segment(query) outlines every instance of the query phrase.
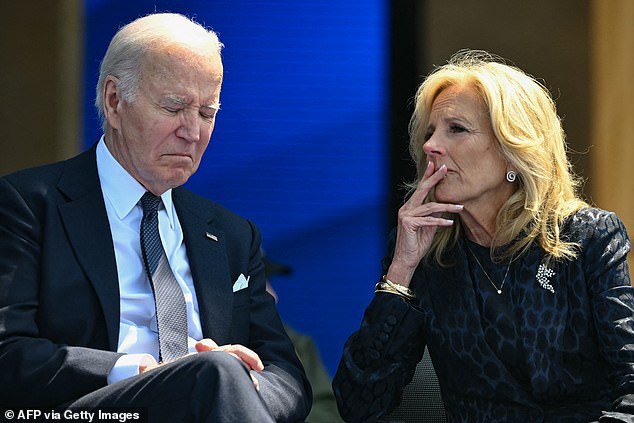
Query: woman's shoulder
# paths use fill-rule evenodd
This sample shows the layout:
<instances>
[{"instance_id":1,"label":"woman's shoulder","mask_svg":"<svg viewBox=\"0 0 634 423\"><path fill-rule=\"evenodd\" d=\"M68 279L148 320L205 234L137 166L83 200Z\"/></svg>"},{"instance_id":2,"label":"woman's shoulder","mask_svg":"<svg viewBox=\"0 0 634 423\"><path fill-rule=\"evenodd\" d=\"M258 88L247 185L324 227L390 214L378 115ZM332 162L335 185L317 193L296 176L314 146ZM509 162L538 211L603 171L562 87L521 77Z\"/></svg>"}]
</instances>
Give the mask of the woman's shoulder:
<instances>
[{"instance_id":1,"label":"woman's shoulder","mask_svg":"<svg viewBox=\"0 0 634 423\"><path fill-rule=\"evenodd\" d=\"M621 219L613 212L594 207L583 207L569 217L568 228L569 232L580 232L584 235L589 236L623 230L625 229Z\"/></svg>"},{"instance_id":2,"label":"woman's shoulder","mask_svg":"<svg viewBox=\"0 0 634 423\"><path fill-rule=\"evenodd\" d=\"M629 238L625 227L623 223L616 213L598 208L594 207L585 207L580 209L570 216L564 230L565 234L569 241L578 243L582 245L587 244L599 244L612 243L616 241L629 245Z\"/></svg>"}]
</instances>

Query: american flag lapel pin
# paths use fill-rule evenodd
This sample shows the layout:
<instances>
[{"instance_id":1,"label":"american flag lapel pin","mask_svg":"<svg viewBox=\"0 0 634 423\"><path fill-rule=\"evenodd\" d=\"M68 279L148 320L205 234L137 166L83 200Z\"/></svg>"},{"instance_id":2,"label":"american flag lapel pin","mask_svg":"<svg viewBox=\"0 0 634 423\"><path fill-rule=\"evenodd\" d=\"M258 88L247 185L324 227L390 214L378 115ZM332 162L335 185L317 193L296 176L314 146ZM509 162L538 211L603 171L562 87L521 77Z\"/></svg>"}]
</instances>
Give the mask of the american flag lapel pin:
<instances>
[{"instance_id":1,"label":"american flag lapel pin","mask_svg":"<svg viewBox=\"0 0 634 423\"><path fill-rule=\"evenodd\" d=\"M208 232L205 233L206 238L210 239L214 241L218 242L218 237L215 235Z\"/></svg>"}]
</instances>

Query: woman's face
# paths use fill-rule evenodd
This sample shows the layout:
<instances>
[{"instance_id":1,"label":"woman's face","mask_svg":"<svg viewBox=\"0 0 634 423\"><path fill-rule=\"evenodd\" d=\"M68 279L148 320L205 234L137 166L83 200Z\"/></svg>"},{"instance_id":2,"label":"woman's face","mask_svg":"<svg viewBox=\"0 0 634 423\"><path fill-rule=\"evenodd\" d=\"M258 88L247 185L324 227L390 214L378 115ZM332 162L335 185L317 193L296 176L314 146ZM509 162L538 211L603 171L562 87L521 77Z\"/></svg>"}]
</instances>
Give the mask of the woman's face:
<instances>
[{"instance_id":1,"label":"woman's face","mask_svg":"<svg viewBox=\"0 0 634 423\"><path fill-rule=\"evenodd\" d=\"M436 170L445 164L448 171L446 177L435 186L435 201L462 204L474 211L481 208L497 211L515 190L514 185L506 181L507 164L499 149L484 102L474 87L466 86L451 86L441 91L433 102L423 148L428 160L434 163Z\"/></svg>"}]
</instances>

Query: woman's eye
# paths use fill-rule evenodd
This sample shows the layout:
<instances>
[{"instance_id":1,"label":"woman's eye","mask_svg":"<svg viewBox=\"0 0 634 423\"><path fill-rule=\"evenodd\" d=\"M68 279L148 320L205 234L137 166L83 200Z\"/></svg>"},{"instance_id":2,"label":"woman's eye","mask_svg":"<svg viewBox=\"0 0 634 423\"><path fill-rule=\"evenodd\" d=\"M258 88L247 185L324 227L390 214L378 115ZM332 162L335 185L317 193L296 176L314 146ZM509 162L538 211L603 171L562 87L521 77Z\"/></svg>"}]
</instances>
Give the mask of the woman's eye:
<instances>
[{"instance_id":1,"label":"woman's eye","mask_svg":"<svg viewBox=\"0 0 634 423\"><path fill-rule=\"evenodd\" d=\"M458 133L467 132L467 129L460 125L455 125L455 124L450 126L450 132L454 133Z\"/></svg>"},{"instance_id":2,"label":"woman's eye","mask_svg":"<svg viewBox=\"0 0 634 423\"><path fill-rule=\"evenodd\" d=\"M430 130L426 132L424 136L424 141L428 141L432 136L434 131Z\"/></svg>"}]
</instances>

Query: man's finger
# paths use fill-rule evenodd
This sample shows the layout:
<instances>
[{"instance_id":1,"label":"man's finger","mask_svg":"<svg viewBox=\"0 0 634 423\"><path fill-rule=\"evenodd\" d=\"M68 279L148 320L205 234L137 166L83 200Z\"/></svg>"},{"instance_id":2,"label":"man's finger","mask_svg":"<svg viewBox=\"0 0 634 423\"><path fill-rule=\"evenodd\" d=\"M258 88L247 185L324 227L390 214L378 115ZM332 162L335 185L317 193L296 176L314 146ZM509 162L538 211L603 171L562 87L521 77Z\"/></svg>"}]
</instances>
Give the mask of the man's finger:
<instances>
[{"instance_id":1,"label":"man's finger","mask_svg":"<svg viewBox=\"0 0 634 423\"><path fill-rule=\"evenodd\" d=\"M236 344L231 345L226 345L218 347L217 350L228 352L233 354L246 364L250 369L257 371L262 371L264 367L262 362L258 355L252 350L242 345Z\"/></svg>"},{"instance_id":2,"label":"man's finger","mask_svg":"<svg viewBox=\"0 0 634 423\"><path fill-rule=\"evenodd\" d=\"M256 389L258 391L260 390L259 383L258 379L251 373L250 374L251 378Z\"/></svg>"},{"instance_id":3,"label":"man's finger","mask_svg":"<svg viewBox=\"0 0 634 423\"><path fill-rule=\"evenodd\" d=\"M195 346L197 352L201 352L213 350L217 348L218 348L218 346L213 340L208 338L204 338L196 343Z\"/></svg>"}]
</instances>

